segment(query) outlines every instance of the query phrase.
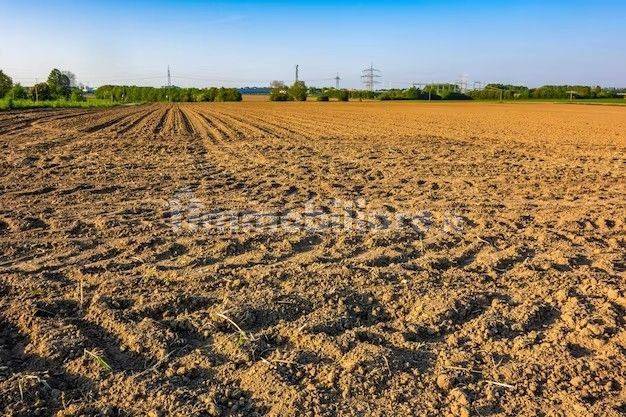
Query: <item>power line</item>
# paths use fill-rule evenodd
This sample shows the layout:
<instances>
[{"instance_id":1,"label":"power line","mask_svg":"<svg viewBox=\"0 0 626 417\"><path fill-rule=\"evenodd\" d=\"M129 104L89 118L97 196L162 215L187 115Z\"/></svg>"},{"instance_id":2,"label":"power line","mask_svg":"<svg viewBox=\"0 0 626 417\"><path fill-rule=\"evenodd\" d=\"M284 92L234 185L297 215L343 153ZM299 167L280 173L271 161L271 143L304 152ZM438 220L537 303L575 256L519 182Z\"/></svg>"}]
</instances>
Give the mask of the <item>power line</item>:
<instances>
[{"instance_id":1,"label":"power line","mask_svg":"<svg viewBox=\"0 0 626 417\"><path fill-rule=\"evenodd\" d=\"M305 79L304 81L316 82L321 81L331 81L335 79L333 76L332 78L328 78L310 79Z\"/></svg>"},{"instance_id":2,"label":"power line","mask_svg":"<svg viewBox=\"0 0 626 417\"><path fill-rule=\"evenodd\" d=\"M269 81L259 79L255 80L245 79L220 79L216 78L198 77L185 76L181 75L172 76L172 79L177 80L190 80L203 81L214 82L212 81L221 82L228 82L233 83L244 82L248 82L265 84Z\"/></svg>"},{"instance_id":3,"label":"power line","mask_svg":"<svg viewBox=\"0 0 626 417\"><path fill-rule=\"evenodd\" d=\"M363 74L361 77L366 88L371 91L374 89L374 85L381 83L375 79L379 77L380 79L381 75L377 74L380 70L374 68L372 63L369 67L363 70Z\"/></svg>"},{"instance_id":4,"label":"power line","mask_svg":"<svg viewBox=\"0 0 626 417\"><path fill-rule=\"evenodd\" d=\"M482 90L483 88L483 82L481 81L474 81L473 84L473 89L476 90Z\"/></svg>"}]
</instances>

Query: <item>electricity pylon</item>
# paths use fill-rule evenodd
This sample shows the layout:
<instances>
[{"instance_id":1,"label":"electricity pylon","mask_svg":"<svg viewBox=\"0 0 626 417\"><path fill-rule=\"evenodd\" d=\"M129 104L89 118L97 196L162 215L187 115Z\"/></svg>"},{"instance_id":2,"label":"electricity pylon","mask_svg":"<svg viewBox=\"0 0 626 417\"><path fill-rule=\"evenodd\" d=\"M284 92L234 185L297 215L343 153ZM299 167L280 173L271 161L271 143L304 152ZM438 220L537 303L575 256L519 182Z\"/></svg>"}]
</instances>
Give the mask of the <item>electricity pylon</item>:
<instances>
[{"instance_id":1,"label":"electricity pylon","mask_svg":"<svg viewBox=\"0 0 626 417\"><path fill-rule=\"evenodd\" d=\"M375 85L381 83L375 79L382 76L378 74L380 70L374 68L372 63L369 67L363 70L363 74L361 77L366 88L372 91Z\"/></svg>"}]
</instances>

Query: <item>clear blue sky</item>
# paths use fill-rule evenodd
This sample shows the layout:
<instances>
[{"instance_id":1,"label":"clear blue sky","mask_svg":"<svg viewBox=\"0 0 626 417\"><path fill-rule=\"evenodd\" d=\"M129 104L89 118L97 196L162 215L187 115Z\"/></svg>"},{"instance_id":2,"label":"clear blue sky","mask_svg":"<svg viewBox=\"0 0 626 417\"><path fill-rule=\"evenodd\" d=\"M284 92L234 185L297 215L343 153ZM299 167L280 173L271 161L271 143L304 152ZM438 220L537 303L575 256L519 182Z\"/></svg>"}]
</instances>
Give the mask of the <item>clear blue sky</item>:
<instances>
[{"instance_id":1,"label":"clear blue sky","mask_svg":"<svg viewBox=\"0 0 626 417\"><path fill-rule=\"evenodd\" d=\"M382 71L382 87L400 87L411 82L452 81L467 73L470 80L528 84L532 86L552 83L598 84L608 86L626 86L626 1L418 1L384 2L276 1L241 1L219 2L193 1L101 1L60 1L0 0L3 17L0 29L0 68L25 85L44 78L52 67L74 71L80 81L96 86L107 83L130 83L142 85L164 85L167 64L171 66L175 84L183 86L224 85L228 86L265 85L274 79L292 81L295 63L301 66L301 78L314 85L331 85L330 78L339 73L345 87L360 87L360 70L371 63Z\"/></svg>"}]
</instances>

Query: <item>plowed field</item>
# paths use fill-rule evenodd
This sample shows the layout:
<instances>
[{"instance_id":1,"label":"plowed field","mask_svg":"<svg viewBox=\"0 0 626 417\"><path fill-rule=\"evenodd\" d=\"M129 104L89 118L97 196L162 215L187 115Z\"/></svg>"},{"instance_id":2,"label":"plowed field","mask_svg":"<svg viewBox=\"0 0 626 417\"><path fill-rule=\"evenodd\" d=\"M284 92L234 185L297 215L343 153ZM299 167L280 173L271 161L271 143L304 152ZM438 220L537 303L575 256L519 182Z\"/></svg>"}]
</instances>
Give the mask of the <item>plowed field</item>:
<instances>
[{"instance_id":1,"label":"plowed field","mask_svg":"<svg viewBox=\"0 0 626 417\"><path fill-rule=\"evenodd\" d=\"M100 110L44 110L0 113L0 413L4 416L545 416L623 415L626 411L626 108L546 104L288 103L157 104Z\"/></svg>"}]
</instances>

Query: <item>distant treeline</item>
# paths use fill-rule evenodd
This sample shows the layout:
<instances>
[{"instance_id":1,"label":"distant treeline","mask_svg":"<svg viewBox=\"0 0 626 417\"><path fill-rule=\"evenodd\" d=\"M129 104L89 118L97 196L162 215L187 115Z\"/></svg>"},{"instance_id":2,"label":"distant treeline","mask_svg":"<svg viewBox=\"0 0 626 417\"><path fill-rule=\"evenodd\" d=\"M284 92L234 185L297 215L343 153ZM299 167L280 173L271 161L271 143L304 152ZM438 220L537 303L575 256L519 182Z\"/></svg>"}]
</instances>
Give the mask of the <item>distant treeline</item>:
<instances>
[{"instance_id":1,"label":"distant treeline","mask_svg":"<svg viewBox=\"0 0 626 417\"><path fill-rule=\"evenodd\" d=\"M218 102L241 101L243 96L237 88L216 88L214 87L201 89L197 88L163 87L157 88L153 87L123 86L105 85L96 89L95 94L96 98L101 99L109 99L116 102L129 102L127 103L168 101L177 102Z\"/></svg>"},{"instance_id":2,"label":"distant treeline","mask_svg":"<svg viewBox=\"0 0 626 417\"><path fill-rule=\"evenodd\" d=\"M428 86L424 89L420 89L413 87L406 89L392 89L376 91L366 90L352 90L345 89L306 87L303 81L299 81L290 86L286 86L283 82L274 81L271 88L270 97L270 101L302 101L307 100L307 97L312 97L319 101L328 101L333 100L337 101L362 100L472 100L470 96L460 93L456 85L446 85Z\"/></svg>"},{"instance_id":3,"label":"distant treeline","mask_svg":"<svg viewBox=\"0 0 626 417\"><path fill-rule=\"evenodd\" d=\"M339 90L332 88L308 88L308 94L315 97L320 101L347 96L351 99L362 100L491 100L542 99L591 99L620 98L626 89L608 88L584 86L571 86L567 85L557 86L548 85L536 88L530 88L522 86L495 84L488 84L484 88L462 92L457 84L431 84L422 88L412 87L405 89L389 89L376 91L364 90Z\"/></svg>"},{"instance_id":4,"label":"distant treeline","mask_svg":"<svg viewBox=\"0 0 626 417\"><path fill-rule=\"evenodd\" d=\"M535 88L531 88L523 86L496 84L487 84L484 89L476 90L471 90L467 94L474 99L480 99L485 100L502 98L507 100L520 99L563 99L571 97L581 99L587 99L616 98L621 97L618 93L626 92L626 89L607 88L575 85L548 85Z\"/></svg>"},{"instance_id":5,"label":"distant treeline","mask_svg":"<svg viewBox=\"0 0 626 417\"><path fill-rule=\"evenodd\" d=\"M340 101L357 100L380 100L384 101L391 100L469 100L472 98L467 95L460 93L456 85L447 85L427 86L423 89L413 87L406 89L389 89L376 91L366 90L352 90L329 88L309 88L308 93L319 101L327 101L330 99L335 99Z\"/></svg>"},{"instance_id":6,"label":"distant treeline","mask_svg":"<svg viewBox=\"0 0 626 417\"><path fill-rule=\"evenodd\" d=\"M392 89L379 92L377 98L380 100L459 100L471 100L471 97L459 91L458 86L451 84L443 84L439 85L428 85L421 89L415 87L411 87L407 89Z\"/></svg>"}]
</instances>

